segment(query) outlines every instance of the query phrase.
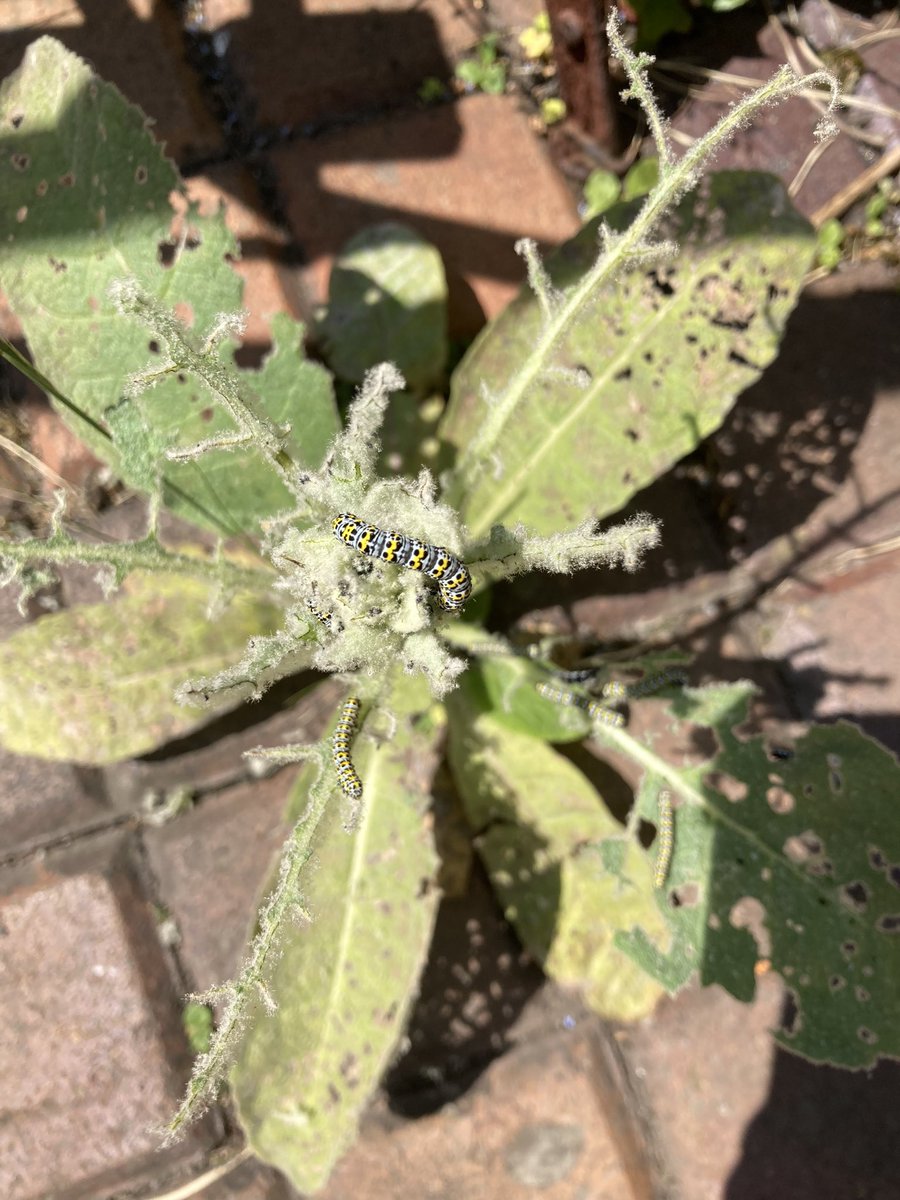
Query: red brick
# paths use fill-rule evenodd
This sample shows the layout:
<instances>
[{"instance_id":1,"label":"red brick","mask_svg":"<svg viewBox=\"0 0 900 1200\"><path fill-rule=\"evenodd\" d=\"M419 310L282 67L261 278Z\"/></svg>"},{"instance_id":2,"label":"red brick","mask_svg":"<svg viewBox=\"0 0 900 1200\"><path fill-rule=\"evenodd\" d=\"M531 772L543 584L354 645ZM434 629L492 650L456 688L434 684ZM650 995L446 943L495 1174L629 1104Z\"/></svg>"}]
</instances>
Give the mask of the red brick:
<instances>
[{"instance_id":1,"label":"red brick","mask_svg":"<svg viewBox=\"0 0 900 1200\"><path fill-rule=\"evenodd\" d=\"M650 1199L645 1189L635 1190L606 1116L597 1099L595 1070L588 1032L578 1029L537 1038L494 1061L464 1098L433 1115L399 1125L384 1109L374 1110L364 1124L360 1139L339 1164L322 1196L323 1200L407 1200L409 1196L450 1197L477 1197L481 1200L529 1200L539 1193L543 1200L625 1200Z\"/></svg>"},{"instance_id":2,"label":"red brick","mask_svg":"<svg viewBox=\"0 0 900 1200\"><path fill-rule=\"evenodd\" d=\"M0 1133L0 1193L8 1200L29 1200L76 1192L98 1200L162 1167L196 1155L199 1139L208 1139L209 1127L198 1126L176 1150L161 1152L155 1131L170 1117L183 1083L186 1058L177 1007L150 912L137 888L125 844L115 836L87 840L65 854L0 873L0 919L3 929L2 1042L0 1046L0 1105L5 1113Z\"/></svg>"},{"instance_id":3,"label":"red brick","mask_svg":"<svg viewBox=\"0 0 900 1200\"><path fill-rule=\"evenodd\" d=\"M405 0L385 0L369 5L341 0L294 0L276 5L244 0L205 0L206 27L229 36L229 60L254 101L257 119L263 126L296 126L411 100L425 77L450 78L453 59L479 39L476 26L464 7L445 0L426 0L414 5Z\"/></svg>"},{"instance_id":4,"label":"red brick","mask_svg":"<svg viewBox=\"0 0 900 1200\"><path fill-rule=\"evenodd\" d=\"M272 156L287 196L288 216L308 257L311 294L324 301L333 257L347 239L366 226L388 220L403 221L436 245L443 256L451 288L451 331L460 337L477 332L484 315L493 316L513 297L524 277L524 266L512 248L516 239L527 235L546 245L557 244L575 232L580 225L570 195L510 98L475 94L452 107L442 107L342 130L329 136L286 146Z\"/></svg>"}]
</instances>

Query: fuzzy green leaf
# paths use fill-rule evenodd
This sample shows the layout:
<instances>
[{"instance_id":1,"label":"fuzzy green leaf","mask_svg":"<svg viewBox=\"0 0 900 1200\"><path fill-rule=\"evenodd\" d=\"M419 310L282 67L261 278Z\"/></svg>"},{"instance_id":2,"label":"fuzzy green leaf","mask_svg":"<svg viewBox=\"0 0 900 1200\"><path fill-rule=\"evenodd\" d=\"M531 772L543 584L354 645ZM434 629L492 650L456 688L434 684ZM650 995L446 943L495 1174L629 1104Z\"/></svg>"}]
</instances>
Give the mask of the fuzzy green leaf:
<instances>
[{"instance_id":1,"label":"fuzzy green leaf","mask_svg":"<svg viewBox=\"0 0 900 1200\"><path fill-rule=\"evenodd\" d=\"M205 219L191 208L175 223L169 197L183 190L175 169L149 131L146 118L111 85L100 80L82 60L51 38L41 38L27 49L22 66L0 88L0 285L22 324L36 364L89 419L62 413L78 434L135 486L147 486L147 445L139 445L133 471L128 445L117 453L102 432L106 411L120 401L128 374L145 369L158 352L151 332L120 316L107 292L112 281L133 276L165 305L177 308L196 332L203 332L219 313L240 310L242 283L225 260L238 252L221 214ZM192 519L227 532L251 529L258 519L289 506L289 494L252 451L240 451L176 468L164 464L167 504ZM259 404L275 422L289 420L294 430L290 450L304 465L316 465L338 424L329 385L321 369L303 361L298 352L299 328L281 322L275 358L290 357L295 377L290 395L279 392L286 364L242 376L266 395ZM226 416L196 380L171 374L140 399L153 454L164 444L189 445L230 427Z\"/></svg>"},{"instance_id":2,"label":"fuzzy green leaf","mask_svg":"<svg viewBox=\"0 0 900 1200\"><path fill-rule=\"evenodd\" d=\"M279 621L281 610L256 595L245 594L234 598L212 622L207 611L215 598L212 586L187 577L132 575L115 600L76 608L42 618L0 643L0 745L14 753L99 766L150 751L209 719L175 703L173 692L189 673L207 674L239 658L249 635L271 632ZM218 707L234 707L234 698Z\"/></svg>"},{"instance_id":3,"label":"fuzzy green leaf","mask_svg":"<svg viewBox=\"0 0 900 1200\"><path fill-rule=\"evenodd\" d=\"M358 734L351 753L364 786L360 822L352 835L343 830L337 801L327 809L314 836L314 865L302 882L303 903L313 917L310 926L288 930L269 989L279 1007L273 1016L261 1010L241 1048L232 1077L240 1118L254 1152L283 1171L301 1192L313 1192L323 1185L337 1159L353 1138L360 1115L401 1035L429 945L438 897L433 881L437 862L426 814L430 782L443 727L420 680L402 677L383 702L398 720L392 740L379 746Z\"/></svg>"},{"instance_id":4,"label":"fuzzy green leaf","mask_svg":"<svg viewBox=\"0 0 900 1200\"><path fill-rule=\"evenodd\" d=\"M398 223L385 223L363 230L346 244L332 269L327 313L317 330L327 361L339 377L358 384L374 363L392 361L404 376L410 389L420 394L441 381L447 357L447 287L443 264L438 250L412 230Z\"/></svg>"},{"instance_id":5,"label":"fuzzy green leaf","mask_svg":"<svg viewBox=\"0 0 900 1200\"><path fill-rule=\"evenodd\" d=\"M470 824L481 832L475 842L507 914L525 944L557 982L582 988L589 1003L605 1017L633 1020L649 1013L662 991L660 985L626 958L614 943L615 934L639 923L668 942L664 922L653 900L648 861L638 847L629 843L623 830L584 775L542 740L515 732L489 712L477 712L478 696L464 685L449 698L449 760Z\"/></svg>"},{"instance_id":6,"label":"fuzzy green leaf","mask_svg":"<svg viewBox=\"0 0 900 1200\"><path fill-rule=\"evenodd\" d=\"M674 798L674 850L664 890L679 903L661 905L674 936L670 952L660 953L657 937L639 928L618 937L618 945L673 991L697 969L704 984L719 983L741 1000L753 998L756 970L770 968L782 974L798 1008L795 1021L776 1035L790 1049L814 1060L852 1067L871 1066L880 1055L900 1056L900 1028L896 1019L896 998L900 989L900 822L895 801L900 791L900 765L887 750L848 724L814 728L797 741L789 758L771 756L760 737L748 736L744 730L749 684L689 690L672 702L674 742L687 748L681 764L664 763L651 748L636 745L625 731L603 731L603 739L635 757L647 769L638 800L641 816L655 822L659 788L666 787ZM704 744L715 748L707 757L696 752Z\"/></svg>"},{"instance_id":7,"label":"fuzzy green leaf","mask_svg":"<svg viewBox=\"0 0 900 1200\"><path fill-rule=\"evenodd\" d=\"M532 385L508 416L501 438L479 470L471 464L466 483L457 475L449 491L475 536L488 530L494 522L522 522L539 533L552 533L586 518L614 512L717 428L739 393L753 382L775 355L784 325L795 303L814 245L809 225L793 209L779 180L764 174L729 172L710 176L699 194L684 199L658 232L679 245L678 256L653 270L634 270L623 275L584 315L559 351L556 366L589 372L587 387L547 372ZM460 451L472 440L485 420L491 400L480 389L499 395L535 342L542 324L541 307L527 289L481 334L454 375L452 397L440 434ZM564 290L587 271L596 257L598 224L595 220L561 248L546 264L555 288ZM614 230L628 228L638 206L618 205L605 216Z\"/></svg>"}]
</instances>

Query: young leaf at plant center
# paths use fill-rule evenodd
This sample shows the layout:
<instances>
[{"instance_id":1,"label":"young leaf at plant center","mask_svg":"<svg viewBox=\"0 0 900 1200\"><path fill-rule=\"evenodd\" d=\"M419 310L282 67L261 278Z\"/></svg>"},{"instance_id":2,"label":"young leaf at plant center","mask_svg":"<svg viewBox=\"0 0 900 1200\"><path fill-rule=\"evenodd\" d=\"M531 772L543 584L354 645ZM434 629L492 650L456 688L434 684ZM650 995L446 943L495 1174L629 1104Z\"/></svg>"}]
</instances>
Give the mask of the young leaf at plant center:
<instances>
[{"instance_id":1,"label":"young leaf at plant center","mask_svg":"<svg viewBox=\"0 0 900 1200\"><path fill-rule=\"evenodd\" d=\"M793 1024L776 1035L785 1046L816 1061L851 1067L871 1066L880 1055L900 1055L896 1002L900 981L900 905L897 887L900 839L895 800L900 791L900 767L893 755L848 723L814 728L796 742L788 758L769 756L762 738L744 733L749 684L689 689L671 703L686 746L713 745L713 752L676 764L662 762L650 747L638 747L634 755L653 779L638 797L641 814L654 823L659 786L667 787L675 800L673 852L663 893L679 899L660 908L672 926L673 944L667 955L639 928L618 936L617 944L673 991L698 969L703 984L719 983L740 999L751 1000L755 990L755 971L761 961L783 976L797 1006ZM615 730L602 738L621 750L628 735Z\"/></svg>"},{"instance_id":2,"label":"young leaf at plant center","mask_svg":"<svg viewBox=\"0 0 900 1200\"><path fill-rule=\"evenodd\" d=\"M550 679L546 670L522 657L485 657L475 661L461 679L460 686L466 702L473 711L490 712L497 721L515 731L546 740L560 743L581 740L590 734L591 724L587 714L577 707L565 707L544 698L536 691L536 684Z\"/></svg>"},{"instance_id":3,"label":"young leaf at plant center","mask_svg":"<svg viewBox=\"0 0 900 1200\"><path fill-rule=\"evenodd\" d=\"M717 428L739 392L753 382L776 353L781 332L795 302L814 245L809 225L793 210L780 182L767 174L728 172L707 177L700 193L685 198L666 220L660 233L680 246L677 256L663 265L622 274L583 316L562 344L554 366L580 370L583 384L545 370L510 410L497 443L485 450L486 460L452 472L448 497L459 505L473 537L484 533L496 522L523 522L538 533L551 533L570 527L590 514L601 517L614 511ZM452 397L439 433L458 451L472 443L490 408L534 345L542 327L542 306L527 288L478 338L453 376ZM553 287L564 290L587 271L595 259L598 222L591 222L546 262ZM618 205L603 218L615 231L627 228L638 206Z\"/></svg>"},{"instance_id":4,"label":"young leaf at plant center","mask_svg":"<svg viewBox=\"0 0 900 1200\"><path fill-rule=\"evenodd\" d=\"M148 752L206 722L209 714L178 706L172 693L188 674L208 672L239 658L249 636L271 632L280 622L282 610L258 595L247 593L235 596L214 622L209 619L212 585L188 577L132 574L113 601L79 607L43 617L0 643L0 745L15 753L98 766ZM219 711L234 707L240 697L232 694L218 706Z\"/></svg>"},{"instance_id":5,"label":"young leaf at plant center","mask_svg":"<svg viewBox=\"0 0 900 1200\"><path fill-rule=\"evenodd\" d=\"M574 766L542 741L513 731L489 713L475 713L461 688L449 697L449 762L471 826L479 832L475 842L507 914L526 946L539 958L548 974L562 984L582 987L589 1003L601 1014L612 1019L635 1019L647 1014L661 994L661 986L626 960L614 943L615 934L638 923L667 946L671 939L653 898L647 856L612 816L590 783Z\"/></svg>"},{"instance_id":6,"label":"young leaf at plant center","mask_svg":"<svg viewBox=\"0 0 900 1200\"><path fill-rule=\"evenodd\" d=\"M338 377L358 384L374 363L392 361L403 374L411 391L420 395L441 383L447 356L447 284L440 253L412 229L390 221L361 231L344 246L331 271L328 309L315 330L327 362Z\"/></svg>"},{"instance_id":7,"label":"young leaf at plant center","mask_svg":"<svg viewBox=\"0 0 900 1200\"><path fill-rule=\"evenodd\" d=\"M206 219L184 202L177 172L149 131L145 117L111 85L99 80L82 60L51 38L41 38L29 47L19 70L0 87L0 189L6 199L0 211L0 284L23 326L35 363L90 420L79 419L62 407L63 417L90 446L130 482L127 458L120 458L97 429L107 410L120 403L129 374L145 369L157 350L152 333L118 314L107 292L112 281L133 276L165 305L176 305L198 335L220 314L240 310L242 283L225 258L237 256L237 247L220 214ZM178 485L165 491L167 504L192 520L229 533L251 529L260 518L288 507L290 495L252 451L237 450L225 456L229 484L225 492L208 481L218 473L215 457L173 470L163 463L165 477L177 475ZM197 380L172 373L141 398L140 405L154 442L187 445L230 428L229 420ZM291 452L305 465L317 465L336 425L336 412L323 371L294 357L298 386L270 417L292 424ZM269 389L265 371L244 373L245 381ZM285 321L278 328L279 345L286 348L290 339ZM175 218L169 197L175 192L180 212ZM274 393L259 402L261 408L274 401ZM230 355L231 345L225 342L219 353Z\"/></svg>"},{"instance_id":8,"label":"young leaf at plant center","mask_svg":"<svg viewBox=\"0 0 900 1200\"><path fill-rule=\"evenodd\" d=\"M283 1171L301 1192L313 1192L323 1185L337 1159L352 1140L361 1113L400 1038L429 945L438 898L432 879L438 865L425 812L443 726L423 681L398 674L394 685L369 713L353 745L353 760L363 784L362 810L356 830L348 835L341 826L339 802L329 804L314 836L314 864L302 880L303 902L313 918L309 926L288 928L269 990L280 1007L272 1016L260 1011L240 1051L232 1078L240 1119L254 1152ZM377 735L389 711L398 722L391 740L377 744L367 738L367 726Z\"/></svg>"}]
</instances>

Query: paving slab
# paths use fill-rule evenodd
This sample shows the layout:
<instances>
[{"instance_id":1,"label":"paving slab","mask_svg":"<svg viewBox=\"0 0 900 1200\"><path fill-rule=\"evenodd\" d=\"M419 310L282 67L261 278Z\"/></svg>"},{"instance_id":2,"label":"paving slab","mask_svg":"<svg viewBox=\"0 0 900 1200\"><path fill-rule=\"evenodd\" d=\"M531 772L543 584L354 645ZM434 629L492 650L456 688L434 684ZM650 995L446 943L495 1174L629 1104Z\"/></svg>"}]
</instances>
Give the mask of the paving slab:
<instances>
[{"instance_id":1,"label":"paving slab","mask_svg":"<svg viewBox=\"0 0 900 1200\"><path fill-rule=\"evenodd\" d=\"M465 1196L486 1200L530 1200L536 1195L553 1200L649 1200L649 1193L631 1181L613 1131L596 1096L594 1059L586 1029L548 1033L494 1061L468 1093L436 1114L400 1124L384 1107L370 1111L357 1142L339 1164L327 1187L320 1194L324 1200L407 1200L411 1195L426 1200L462 1200Z\"/></svg>"},{"instance_id":2,"label":"paving slab","mask_svg":"<svg viewBox=\"0 0 900 1200\"><path fill-rule=\"evenodd\" d=\"M827 202L871 164L871 156L862 144L843 131L823 148L818 145L814 132L821 114L807 99L793 98L761 112L749 127L741 131L716 155L716 169L768 170L779 176L792 191L793 204L807 217ZM749 93L750 88L712 80L686 99L671 123L672 133L696 140L711 129L726 113L730 105ZM770 79L785 60L785 52L771 24L762 25L753 54L730 57L720 69L724 73L761 84ZM685 148L676 140L675 153L680 157ZM812 150L816 152L811 166L806 162ZM696 86L697 77L689 81Z\"/></svg>"},{"instance_id":3,"label":"paving slab","mask_svg":"<svg viewBox=\"0 0 900 1200\"><path fill-rule=\"evenodd\" d=\"M132 844L120 834L82 840L59 854L38 857L0 872L0 917L3 939L2 1018L0 1022L0 1103L5 1115L0 1132L0 1192L7 1200L102 1199L177 1162L196 1160L213 1131L209 1122L199 1124L179 1147L160 1152L157 1130L171 1113L184 1081L187 1056L177 1002L149 906L139 886Z\"/></svg>"},{"instance_id":4,"label":"paving slab","mask_svg":"<svg viewBox=\"0 0 900 1200\"><path fill-rule=\"evenodd\" d=\"M138 104L155 123L155 135L166 142L167 152L180 163L219 152L223 139L210 115L198 80L184 60L181 28L175 8L149 0L39 0L5 0L0 7L0 79L19 67L25 48L40 36L51 35L91 63L103 79L116 84L130 102Z\"/></svg>"},{"instance_id":5,"label":"paving slab","mask_svg":"<svg viewBox=\"0 0 900 1200\"><path fill-rule=\"evenodd\" d=\"M473 336L485 317L495 316L516 293L524 277L524 266L512 248L519 237L532 237L544 246L557 245L581 226L570 195L529 128L526 119L507 97L473 95L454 105L394 116L288 145L273 153L273 162L285 195L289 223L308 260L309 292L324 302L333 258L347 240L368 225L390 220L406 223L439 248L445 262L450 290L450 328L454 337Z\"/></svg>"},{"instance_id":6,"label":"paving slab","mask_svg":"<svg viewBox=\"0 0 900 1200\"><path fill-rule=\"evenodd\" d=\"M149 862L155 878L157 899L176 923L178 955L191 991L203 991L232 977L244 958L255 915L289 831L283 815L298 771L286 770L271 778L230 788L203 801L195 809L157 829L146 828L144 836Z\"/></svg>"},{"instance_id":7,"label":"paving slab","mask_svg":"<svg viewBox=\"0 0 900 1200\"><path fill-rule=\"evenodd\" d=\"M474 14L449 0L426 0L414 5L405 0L381 0L376 4L362 4L355 0L266 0L205 0L204 27L220 40L230 65L250 95L256 120L261 126L288 129L414 101L419 87L428 76L446 80L452 75L454 59L479 39Z\"/></svg>"}]
</instances>

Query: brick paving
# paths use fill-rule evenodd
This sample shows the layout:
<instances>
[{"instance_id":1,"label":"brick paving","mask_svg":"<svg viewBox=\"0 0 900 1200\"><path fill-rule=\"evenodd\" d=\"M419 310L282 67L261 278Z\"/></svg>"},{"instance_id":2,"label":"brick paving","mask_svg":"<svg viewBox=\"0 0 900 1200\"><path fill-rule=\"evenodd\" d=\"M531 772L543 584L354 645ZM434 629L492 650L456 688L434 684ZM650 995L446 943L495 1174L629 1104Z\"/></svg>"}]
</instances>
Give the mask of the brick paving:
<instances>
[{"instance_id":1,"label":"brick paving","mask_svg":"<svg viewBox=\"0 0 900 1200\"><path fill-rule=\"evenodd\" d=\"M250 781L239 754L251 744L315 735L328 705L312 702L249 728L217 727L173 755L94 772L0 755L0 1194L11 1200L89 1200L160 1193L208 1173L209 1200L287 1200L294 1193L276 1173L249 1159L216 1176L240 1147L226 1113L217 1110L174 1149L160 1153L155 1133L182 1091L190 1056L178 1016L184 990L211 984L232 970L281 839L290 774ZM719 992L690 989L633 1029L610 1031L541 979L479 891L477 871L467 894L444 901L424 998L411 1024L411 1053L396 1065L324 1195L332 1200L421 1196L501 1198L743 1200L786 1193L799 1200L894 1196L897 1069L888 1065L861 1077L812 1067L775 1050L767 1034L783 999L776 980L767 979L748 1008ZM284 309L305 318L326 294L330 263L344 241L373 220L404 219L437 244L448 266L452 334L467 337L509 300L523 275L511 243L525 234L551 246L576 229L575 207L513 97L472 96L428 109L415 99L425 76L450 77L454 60L478 37L471 13L445 0L361 10L335 0L300 5L211 0L186 43L176 7L141 1L8 0L0 9L0 74L10 71L33 36L49 32L86 57L152 116L204 210L225 201L230 227L242 240L250 358L267 345L269 316ZM766 683L776 715L791 718L850 716L897 751L900 663L891 629L898 602L896 459L899 368L895 349L867 352L870 331L888 327L895 282L874 270L835 276L803 296L779 358L717 436L719 515L689 474L675 472L635 501L667 518L665 548L636 583L610 575L565 583L550 618L626 637L650 621L692 612L701 669L721 678L755 673ZM786 536L805 538L807 562L748 616L711 625L702 600L737 558L749 562ZM92 468L41 411L34 444L62 476L82 484ZM140 823L143 798L186 783L200 795L193 811L158 830ZM452 973L457 956L471 964L475 942L510 974L495 1008L476 971L461 998ZM409 1097L449 1056L463 1065L458 1088L413 1120ZM781 154L792 122L779 117L737 148L735 163ZM507 0L492 15L518 30L534 16L534 4ZM65 602L96 598L94 582L74 571L62 588ZM497 600L511 620L535 601L527 586ZM22 620L0 591L0 631L11 633ZM822 176L811 175L802 203L809 211L821 199ZM678 127L696 133L703 119L695 106ZM3 331L15 334L15 322L0 310Z\"/></svg>"}]
</instances>

